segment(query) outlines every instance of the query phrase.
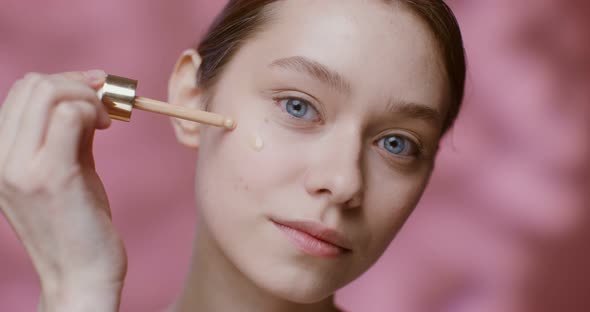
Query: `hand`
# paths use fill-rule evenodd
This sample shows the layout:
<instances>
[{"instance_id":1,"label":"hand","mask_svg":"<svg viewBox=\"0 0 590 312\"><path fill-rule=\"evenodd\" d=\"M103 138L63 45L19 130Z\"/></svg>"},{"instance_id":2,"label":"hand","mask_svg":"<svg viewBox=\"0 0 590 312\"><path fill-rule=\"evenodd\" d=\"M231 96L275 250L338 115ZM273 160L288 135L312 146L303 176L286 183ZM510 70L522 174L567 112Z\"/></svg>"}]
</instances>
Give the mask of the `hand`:
<instances>
[{"instance_id":1,"label":"hand","mask_svg":"<svg viewBox=\"0 0 590 312\"><path fill-rule=\"evenodd\" d=\"M120 293L126 273L127 259L123 244L111 221L111 212L103 185L95 170L92 148L95 129L107 129L111 122L103 104L98 99L96 91L104 82L106 74L101 71L91 71L84 73L76 72L48 75L32 73L14 84L0 110L0 210L6 218L27 251L40 278L43 295L41 305L67 304L63 301L71 300L74 292L87 292L82 295L86 298L93 296L89 292L95 291L101 295L108 293Z\"/></svg>"}]
</instances>

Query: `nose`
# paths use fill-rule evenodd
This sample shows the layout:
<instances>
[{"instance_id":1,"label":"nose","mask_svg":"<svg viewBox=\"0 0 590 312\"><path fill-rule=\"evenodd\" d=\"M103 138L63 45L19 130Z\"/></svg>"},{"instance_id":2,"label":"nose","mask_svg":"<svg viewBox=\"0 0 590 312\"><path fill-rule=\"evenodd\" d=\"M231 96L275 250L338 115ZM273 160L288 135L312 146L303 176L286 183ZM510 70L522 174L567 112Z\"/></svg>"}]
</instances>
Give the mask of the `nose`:
<instances>
[{"instance_id":1,"label":"nose","mask_svg":"<svg viewBox=\"0 0 590 312\"><path fill-rule=\"evenodd\" d=\"M362 202L363 192L363 175L362 152L363 146L361 135L350 131L347 133L340 131L324 138L316 144L315 148L309 155L310 164L307 169L304 182L306 190L312 197L325 197L330 204L346 208L355 208L360 206Z\"/></svg>"}]
</instances>

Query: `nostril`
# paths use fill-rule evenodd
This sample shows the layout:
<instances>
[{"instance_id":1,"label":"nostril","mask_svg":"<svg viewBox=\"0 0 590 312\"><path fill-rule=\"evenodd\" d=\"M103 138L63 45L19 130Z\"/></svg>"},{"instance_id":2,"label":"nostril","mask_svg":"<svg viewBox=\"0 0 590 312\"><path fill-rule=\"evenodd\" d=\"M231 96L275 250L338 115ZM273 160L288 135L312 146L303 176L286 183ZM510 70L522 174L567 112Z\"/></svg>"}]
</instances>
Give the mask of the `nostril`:
<instances>
[{"instance_id":1,"label":"nostril","mask_svg":"<svg viewBox=\"0 0 590 312\"><path fill-rule=\"evenodd\" d=\"M345 203L345 206L348 208L356 208L361 206L362 202L362 195L359 193L358 193Z\"/></svg>"},{"instance_id":2,"label":"nostril","mask_svg":"<svg viewBox=\"0 0 590 312\"><path fill-rule=\"evenodd\" d=\"M319 195L331 195L332 193L329 189L325 188L321 188L323 189L318 189L316 193Z\"/></svg>"}]
</instances>

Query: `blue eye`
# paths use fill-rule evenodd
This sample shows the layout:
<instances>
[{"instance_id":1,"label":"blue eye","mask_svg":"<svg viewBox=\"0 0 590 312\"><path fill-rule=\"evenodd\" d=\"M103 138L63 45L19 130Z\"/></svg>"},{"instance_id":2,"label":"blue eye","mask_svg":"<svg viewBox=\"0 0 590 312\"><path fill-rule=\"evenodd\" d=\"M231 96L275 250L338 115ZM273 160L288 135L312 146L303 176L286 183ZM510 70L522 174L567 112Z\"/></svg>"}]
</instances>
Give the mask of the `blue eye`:
<instances>
[{"instance_id":1,"label":"blue eye","mask_svg":"<svg viewBox=\"0 0 590 312\"><path fill-rule=\"evenodd\" d=\"M378 143L379 147L383 148L389 152L395 155L404 156L414 156L417 152L417 148L415 143L411 140L403 136L399 135L390 135L381 139Z\"/></svg>"},{"instance_id":2,"label":"blue eye","mask_svg":"<svg viewBox=\"0 0 590 312\"><path fill-rule=\"evenodd\" d=\"M295 98L288 98L280 100L281 106L287 113L296 118L301 119L312 121L318 118L318 113L316 109L309 103L307 101Z\"/></svg>"}]
</instances>

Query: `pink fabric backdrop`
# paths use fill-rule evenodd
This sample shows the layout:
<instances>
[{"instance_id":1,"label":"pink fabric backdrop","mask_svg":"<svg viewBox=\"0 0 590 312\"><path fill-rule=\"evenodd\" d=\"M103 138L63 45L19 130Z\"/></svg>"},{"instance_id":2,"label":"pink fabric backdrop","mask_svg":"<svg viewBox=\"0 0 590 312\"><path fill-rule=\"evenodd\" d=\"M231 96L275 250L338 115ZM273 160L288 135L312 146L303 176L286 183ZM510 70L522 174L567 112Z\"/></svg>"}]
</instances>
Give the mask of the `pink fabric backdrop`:
<instances>
[{"instance_id":1,"label":"pink fabric backdrop","mask_svg":"<svg viewBox=\"0 0 590 312\"><path fill-rule=\"evenodd\" d=\"M590 311L590 213L588 209L590 134L590 4L583 0L484 0L478 1L456 0L451 3L463 26L470 66L465 106L455 129L445 141L433 179L423 201L377 266L338 294L339 303L353 311L552 312L557 311L580 312ZM108 0L88 2L70 0L34 1L1 0L0 7L0 96L3 100L12 82L29 71L50 72L96 68L140 80L139 94L164 100L168 75L179 53L195 41L225 1L122 1ZM110 130L98 133L95 150L98 168L110 196L115 222L126 243L130 264L121 311L161 311L181 288L191 253L195 216L192 192L195 154L177 145L167 118L136 111L131 124L116 122ZM4 220L0 220L0 311L34 311L38 301L38 282L26 254Z\"/></svg>"}]
</instances>

